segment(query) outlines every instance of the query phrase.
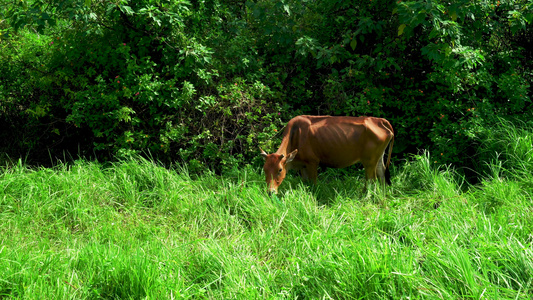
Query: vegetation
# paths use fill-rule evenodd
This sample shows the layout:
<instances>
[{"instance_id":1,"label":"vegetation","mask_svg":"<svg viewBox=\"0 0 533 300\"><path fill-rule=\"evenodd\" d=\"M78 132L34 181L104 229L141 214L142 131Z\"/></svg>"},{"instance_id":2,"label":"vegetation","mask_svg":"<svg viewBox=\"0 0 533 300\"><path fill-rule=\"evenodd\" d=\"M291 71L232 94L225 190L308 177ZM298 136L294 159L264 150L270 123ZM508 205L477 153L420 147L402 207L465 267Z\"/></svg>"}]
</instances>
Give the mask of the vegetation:
<instances>
[{"instance_id":1,"label":"vegetation","mask_svg":"<svg viewBox=\"0 0 533 300\"><path fill-rule=\"evenodd\" d=\"M281 0L229 1L91 0L0 0L0 294L0 298L44 299L202 298L373 299L449 299L458 298L529 299L533 293L533 130L531 96L533 45L533 2L529 0L410 0ZM257 148L274 149L283 124L296 114L372 115L389 119L396 131L393 184L385 194L360 195L362 174L355 169L322 172L317 186L308 186L295 177L285 180L279 198L266 196Z\"/></svg>"},{"instance_id":2,"label":"vegetation","mask_svg":"<svg viewBox=\"0 0 533 300\"><path fill-rule=\"evenodd\" d=\"M522 157L516 153L530 145L533 126L520 130L504 121L506 136L497 131L486 141L489 146L500 145L501 157L516 157L515 161L494 159L488 166L492 171L477 186L469 186L452 168L438 167L427 152L414 157L395 169L393 183L385 199L380 195L360 196L362 172L352 171L347 175L327 171L320 176L320 183L314 187L304 185L295 177L285 181L280 198L271 199L266 194L263 176L248 167L231 177L220 177L210 173L196 178L184 167L165 168L156 163L141 158L104 165L95 162L79 161L71 165L61 164L51 168L30 169L19 163L0 171L0 297L27 299L106 299L147 298L254 299L258 298L367 299L465 299L529 299L533 291L533 176L530 171L533 158L531 147Z\"/></svg>"},{"instance_id":3,"label":"vegetation","mask_svg":"<svg viewBox=\"0 0 533 300\"><path fill-rule=\"evenodd\" d=\"M497 117L515 117L531 110L530 88L533 52L533 4L532 0L448 1L433 0L407 1L377 0L372 1L346 0L166 1L154 0L128 1L63 0L59 1L24 0L20 1L0 1L0 48L0 117L1 139L6 142L0 149L11 157L26 157L29 162L43 164L65 156L97 158L101 161L134 154L149 155L166 164L176 161L188 162L191 172L206 167L219 172L229 171L256 159L257 147L272 148L284 123L297 114L372 115L389 119L396 131L395 151L399 157L427 148L440 163L477 170L476 157L485 126L497 121Z\"/></svg>"}]
</instances>

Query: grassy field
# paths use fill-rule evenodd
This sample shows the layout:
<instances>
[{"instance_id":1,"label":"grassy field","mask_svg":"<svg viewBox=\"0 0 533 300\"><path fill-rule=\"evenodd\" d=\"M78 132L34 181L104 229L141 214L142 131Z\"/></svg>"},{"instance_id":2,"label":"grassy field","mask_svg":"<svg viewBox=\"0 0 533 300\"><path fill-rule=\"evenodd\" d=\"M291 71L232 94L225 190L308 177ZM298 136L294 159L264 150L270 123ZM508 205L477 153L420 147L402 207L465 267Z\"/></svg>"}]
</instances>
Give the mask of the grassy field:
<instances>
[{"instance_id":1,"label":"grassy field","mask_svg":"<svg viewBox=\"0 0 533 300\"><path fill-rule=\"evenodd\" d=\"M359 171L350 174L328 171L320 174L318 186L307 186L294 176L283 183L280 195L271 199L266 193L263 177L257 170L245 169L232 177L221 178L214 175L190 176L186 168L164 168L150 161L137 159L106 166L97 163L82 161L49 169L31 169L20 164L0 169L0 299L177 299L188 298L213 299L531 299L533 292L533 189L531 132L516 129L492 133L487 145L493 147L500 140L503 153L486 165L489 171L479 184L472 186L464 183L453 169L435 165L427 152L397 164L392 171L393 183L384 198L381 194L361 195L363 172ZM517 134L518 142L501 141Z\"/></svg>"}]
</instances>

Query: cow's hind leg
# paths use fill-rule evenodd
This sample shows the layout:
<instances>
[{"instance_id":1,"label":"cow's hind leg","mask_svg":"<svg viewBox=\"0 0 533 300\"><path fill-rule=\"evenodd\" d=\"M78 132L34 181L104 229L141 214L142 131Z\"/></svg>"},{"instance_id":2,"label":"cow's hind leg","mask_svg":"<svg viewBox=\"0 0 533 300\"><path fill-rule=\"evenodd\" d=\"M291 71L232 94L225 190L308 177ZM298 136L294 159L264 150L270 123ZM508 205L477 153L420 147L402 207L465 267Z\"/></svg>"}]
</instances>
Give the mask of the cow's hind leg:
<instances>
[{"instance_id":1,"label":"cow's hind leg","mask_svg":"<svg viewBox=\"0 0 533 300\"><path fill-rule=\"evenodd\" d=\"M383 157L384 156L381 156L377 164L376 171L377 173L377 177L381 185L382 183L383 187L386 183L386 177L385 172L386 174L386 168L384 164Z\"/></svg>"},{"instance_id":2,"label":"cow's hind leg","mask_svg":"<svg viewBox=\"0 0 533 300\"><path fill-rule=\"evenodd\" d=\"M383 162L383 158L382 157L377 160L379 161L369 164L364 164L365 168L366 178L363 190L363 194L367 194L368 188L367 190L367 185L369 180L373 186L374 194L378 195L379 194L378 190L382 192L384 198L386 191L386 169Z\"/></svg>"},{"instance_id":3,"label":"cow's hind leg","mask_svg":"<svg viewBox=\"0 0 533 300\"><path fill-rule=\"evenodd\" d=\"M383 205L386 205L386 196L387 174L387 169L384 163L383 155L382 154L374 165L374 175L371 171L367 171L367 178L370 178L374 183L374 193L377 197L381 199ZM375 177L368 177L372 175Z\"/></svg>"},{"instance_id":4,"label":"cow's hind leg","mask_svg":"<svg viewBox=\"0 0 533 300\"><path fill-rule=\"evenodd\" d=\"M377 173L378 177L379 185L381 188L383 195L384 198L386 194L387 177L387 174L386 174L388 170L386 169L383 158L383 155L381 155L377 165ZM390 178L390 173L389 176Z\"/></svg>"},{"instance_id":5,"label":"cow's hind leg","mask_svg":"<svg viewBox=\"0 0 533 300\"><path fill-rule=\"evenodd\" d=\"M367 192L367 185L369 181L375 181L377 173L377 165L376 163L368 162L364 162L363 165L365 169L365 180L363 190L363 194L366 194Z\"/></svg>"}]
</instances>

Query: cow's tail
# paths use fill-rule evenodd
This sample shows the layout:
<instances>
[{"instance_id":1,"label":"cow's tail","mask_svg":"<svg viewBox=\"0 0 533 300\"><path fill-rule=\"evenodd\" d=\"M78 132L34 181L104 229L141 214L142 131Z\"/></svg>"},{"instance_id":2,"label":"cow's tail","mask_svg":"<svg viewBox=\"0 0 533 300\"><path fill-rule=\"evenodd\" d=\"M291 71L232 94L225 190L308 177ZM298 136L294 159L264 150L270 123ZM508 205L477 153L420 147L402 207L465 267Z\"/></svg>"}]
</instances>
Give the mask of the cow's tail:
<instances>
[{"instance_id":1,"label":"cow's tail","mask_svg":"<svg viewBox=\"0 0 533 300\"><path fill-rule=\"evenodd\" d=\"M385 180L388 186L392 184L391 180L390 169L389 169L391 158L394 141L394 134L388 145L388 155L387 162L385 166Z\"/></svg>"},{"instance_id":2,"label":"cow's tail","mask_svg":"<svg viewBox=\"0 0 533 300\"><path fill-rule=\"evenodd\" d=\"M388 156L387 161L385 167L385 181L387 185L391 185L392 184L391 180L390 169L389 170L394 141L394 131L391 125L388 121L385 121L385 126L389 131L392 137L388 145Z\"/></svg>"}]
</instances>

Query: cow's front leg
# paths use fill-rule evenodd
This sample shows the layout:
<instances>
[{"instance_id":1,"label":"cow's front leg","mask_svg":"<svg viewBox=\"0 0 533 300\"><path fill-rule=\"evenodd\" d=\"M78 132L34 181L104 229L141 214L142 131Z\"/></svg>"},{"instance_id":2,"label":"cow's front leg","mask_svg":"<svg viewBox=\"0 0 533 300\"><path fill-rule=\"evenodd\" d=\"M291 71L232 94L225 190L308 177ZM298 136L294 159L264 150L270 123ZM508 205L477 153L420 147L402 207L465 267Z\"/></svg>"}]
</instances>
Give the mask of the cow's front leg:
<instances>
[{"instance_id":1,"label":"cow's front leg","mask_svg":"<svg viewBox=\"0 0 533 300\"><path fill-rule=\"evenodd\" d=\"M318 183L317 182L318 164L313 163L307 165L306 168L308 175L308 179L314 184Z\"/></svg>"},{"instance_id":2,"label":"cow's front leg","mask_svg":"<svg viewBox=\"0 0 533 300\"><path fill-rule=\"evenodd\" d=\"M304 166L300 171L302 179L302 180L306 182L309 181L309 174L306 167Z\"/></svg>"},{"instance_id":3,"label":"cow's front leg","mask_svg":"<svg viewBox=\"0 0 533 300\"><path fill-rule=\"evenodd\" d=\"M301 170L301 175L303 180L306 181L310 181L314 184L316 184L317 180L318 164L312 163L308 164L306 164Z\"/></svg>"}]
</instances>

